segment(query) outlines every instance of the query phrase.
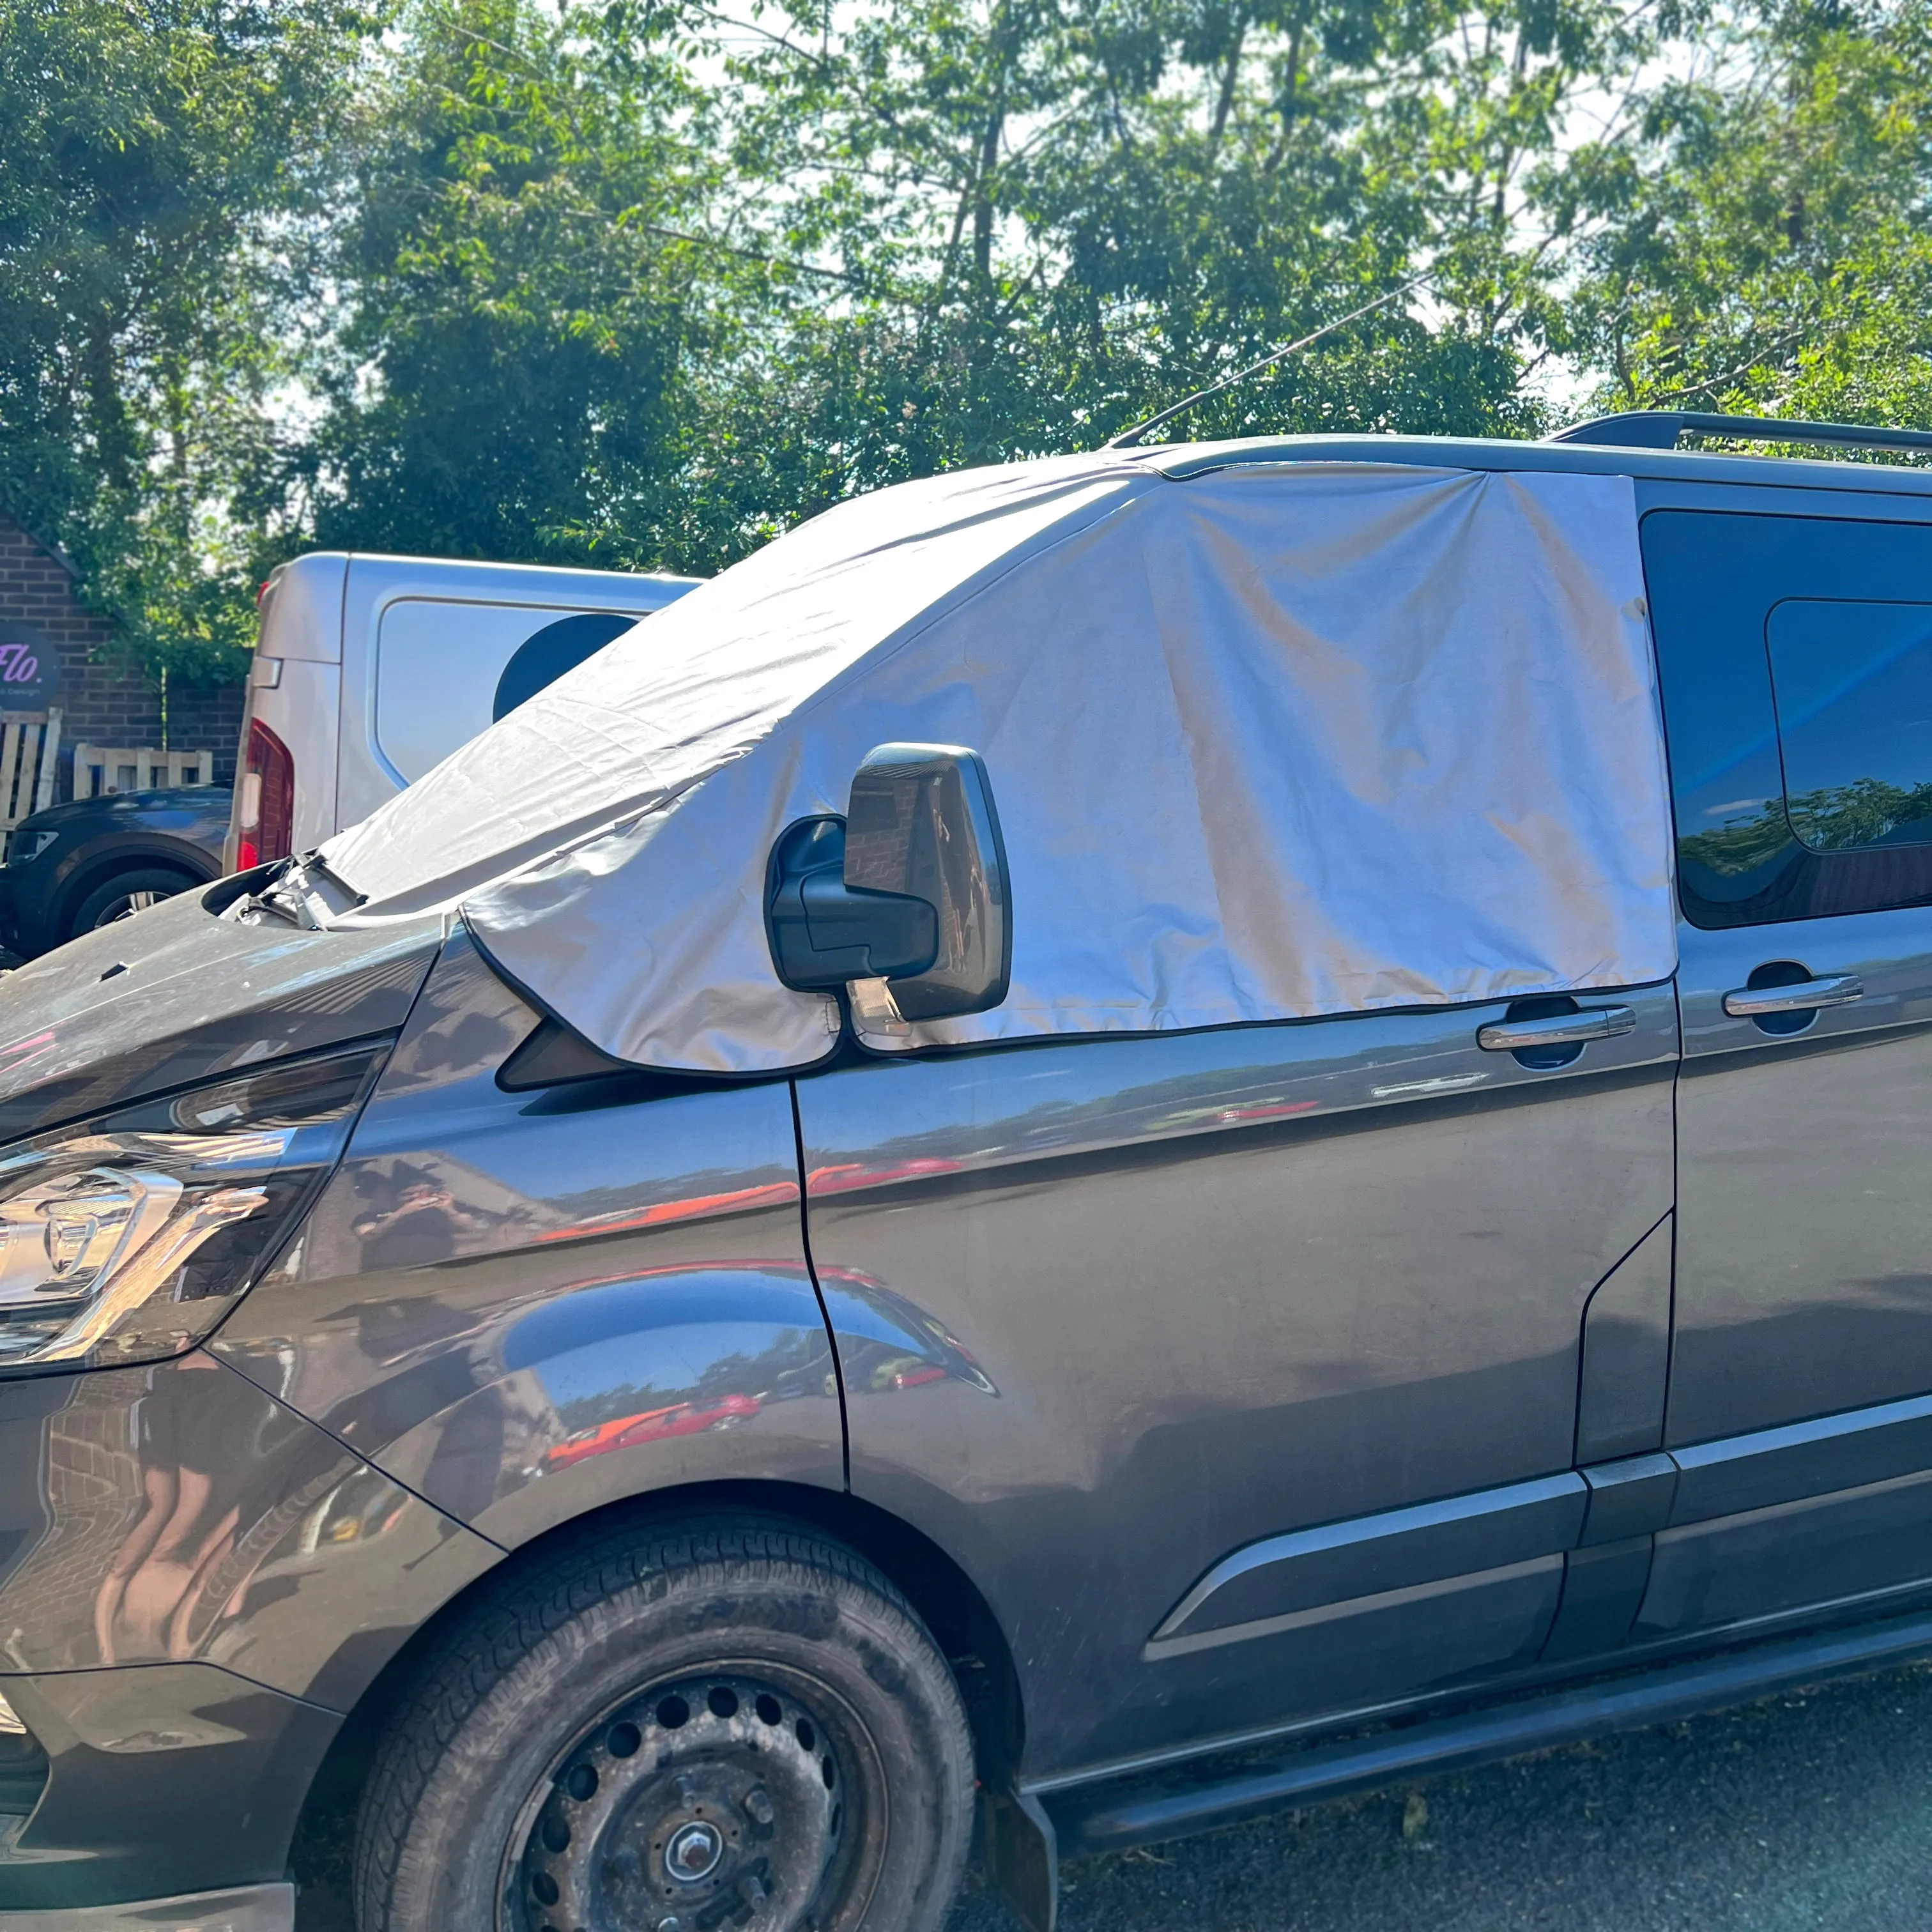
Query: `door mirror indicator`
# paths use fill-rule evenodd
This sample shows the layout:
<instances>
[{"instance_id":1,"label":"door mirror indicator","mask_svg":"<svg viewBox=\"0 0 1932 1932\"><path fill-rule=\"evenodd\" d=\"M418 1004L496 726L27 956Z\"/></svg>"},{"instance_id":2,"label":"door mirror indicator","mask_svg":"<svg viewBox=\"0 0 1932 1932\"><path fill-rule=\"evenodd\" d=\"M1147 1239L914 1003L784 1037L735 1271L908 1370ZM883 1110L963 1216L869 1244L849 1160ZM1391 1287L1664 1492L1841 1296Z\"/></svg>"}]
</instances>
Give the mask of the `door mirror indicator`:
<instances>
[{"instance_id":1,"label":"door mirror indicator","mask_svg":"<svg viewBox=\"0 0 1932 1932\"><path fill-rule=\"evenodd\" d=\"M864 981L857 994L868 1030L889 1030L895 1014L906 1022L976 1012L998 1004L1006 994L1010 974L1010 898L1005 858L988 778L976 753L957 747L892 743L874 749L861 763L854 778L846 817L822 816L794 823L776 841L768 867L765 915L772 956L781 981L799 990L828 990Z\"/></svg>"}]
</instances>

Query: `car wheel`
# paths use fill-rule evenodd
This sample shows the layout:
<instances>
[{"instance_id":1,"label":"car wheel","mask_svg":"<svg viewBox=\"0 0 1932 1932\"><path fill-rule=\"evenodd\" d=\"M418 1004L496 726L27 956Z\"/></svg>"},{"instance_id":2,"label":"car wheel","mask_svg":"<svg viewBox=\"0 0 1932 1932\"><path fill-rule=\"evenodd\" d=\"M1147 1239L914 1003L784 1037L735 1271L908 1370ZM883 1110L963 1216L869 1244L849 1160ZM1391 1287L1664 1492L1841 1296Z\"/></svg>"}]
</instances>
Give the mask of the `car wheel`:
<instances>
[{"instance_id":1,"label":"car wheel","mask_svg":"<svg viewBox=\"0 0 1932 1932\"><path fill-rule=\"evenodd\" d=\"M192 887L196 882L183 872L169 868L148 867L116 873L94 888L82 899L70 921L68 937L74 938L106 926Z\"/></svg>"},{"instance_id":2,"label":"car wheel","mask_svg":"<svg viewBox=\"0 0 1932 1932\"><path fill-rule=\"evenodd\" d=\"M768 1520L735 1518L605 1537L559 1554L489 1598L440 1648L391 1721L365 1786L357 1828L355 1883L359 1932L937 1932L957 1887L969 1840L975 1778L970 1738L956 1684L931 1635L904 1598L863 1558L818 1534Z\"/></svg>"}]
</instances>

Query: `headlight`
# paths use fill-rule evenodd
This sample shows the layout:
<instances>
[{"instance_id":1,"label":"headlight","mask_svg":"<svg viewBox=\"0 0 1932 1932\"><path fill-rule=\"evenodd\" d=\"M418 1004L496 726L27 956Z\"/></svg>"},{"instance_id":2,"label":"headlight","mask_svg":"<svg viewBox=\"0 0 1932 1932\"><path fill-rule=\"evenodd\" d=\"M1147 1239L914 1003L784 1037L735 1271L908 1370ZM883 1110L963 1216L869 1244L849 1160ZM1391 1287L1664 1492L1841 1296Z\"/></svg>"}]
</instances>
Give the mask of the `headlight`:
<instances>
[{"instance_id":1,"label":"headlight","mask_svg":"<svg viewBox=\"0 0 1932 1932\"><path fill-rule=\"evenodd\" d=\"M58 842L61 834L56 830L20 827L8 834L4 862L9 865L21 865L35 859Z\"/></svg>"},{"instance_id":2,"label":"headlight","mask_svg":"<svg viewBox=\"0 0 1932 1932\"><path fill-rule=\"evenodd\" d=\"M57 1363L108 1366L159 1359L181 1352L205 1337L268 1263L340 1156L353 1120L389 1047L386 1042L268 1066L20 1144L0 1155L0 1371Z\"/></svg>"}]
</instances>

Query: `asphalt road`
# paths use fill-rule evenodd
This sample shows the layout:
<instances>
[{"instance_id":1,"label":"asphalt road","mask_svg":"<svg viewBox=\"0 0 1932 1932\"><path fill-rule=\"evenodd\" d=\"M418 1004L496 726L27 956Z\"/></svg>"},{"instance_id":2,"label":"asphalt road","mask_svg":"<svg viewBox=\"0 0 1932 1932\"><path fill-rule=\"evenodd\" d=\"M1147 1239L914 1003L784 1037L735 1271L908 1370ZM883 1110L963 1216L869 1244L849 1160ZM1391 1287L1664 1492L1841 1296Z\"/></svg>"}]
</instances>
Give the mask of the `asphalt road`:
<instances>
[{"instance_id":1,"label":"asphalt road","mask_svg":"<svg viewBox=\"0 0 1932 1932\"><path fill-rule=\"evenodd\" d=\"M1932 1665L1797 1694L1733 1712L1148 1850L1072 1863L1064 1875L1063 1932L1932 1932ZM297 1932L350 1932L335 1874L317 1873L298 1909ZM1016 1922L974 1882L947 1932L1016 1932Z\"/></svg>"}]
</instances>

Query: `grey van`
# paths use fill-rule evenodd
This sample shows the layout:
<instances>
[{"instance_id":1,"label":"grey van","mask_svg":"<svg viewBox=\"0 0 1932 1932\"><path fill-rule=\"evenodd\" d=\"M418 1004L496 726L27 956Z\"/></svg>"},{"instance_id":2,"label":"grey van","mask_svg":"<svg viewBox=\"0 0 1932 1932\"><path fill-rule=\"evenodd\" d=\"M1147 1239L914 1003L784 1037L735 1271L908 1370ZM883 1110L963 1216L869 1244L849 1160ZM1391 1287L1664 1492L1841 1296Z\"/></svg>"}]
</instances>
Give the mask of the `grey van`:
<instances>
[{"instance_id":1,"label":"grey van","mask_svg":"<svg viewBox=\"0 0 1932 1932\"><path fill-rule=\"evenodd\" d=\"M1657 415L1588 424L1549 445L1325 438L1149 452L1178 482L1258 462L1633 478L1675 820L1675 972L1562 993L1426 1000L1310 1017L928 1044L919 1027L997 1008L1025 973L1024 830L1009 771L973 746L888 746L855 768L848 811L800 817L756 862L772 970L833 1016L809 1064L679 1069L628 1058L545 998L482 926L443 906L361 923L327 859L259 868L76 940L0 990L0 1927L289 1931L304 1846L350 1816L358 1932L932 1932L973 1847L1024 1924L1052 1925L1058 1858L1154 1839L1932 1651L1932 480L1912 468L1677 452L1682 429L1855 445L1878 432ZM914 784L944 850L896 847Z\"/></svg>"}]
</instances>

